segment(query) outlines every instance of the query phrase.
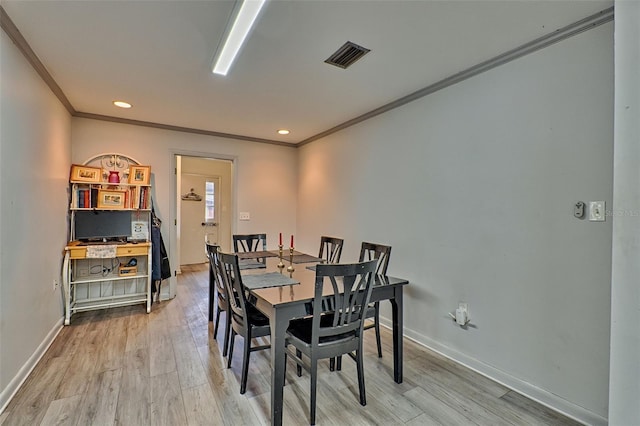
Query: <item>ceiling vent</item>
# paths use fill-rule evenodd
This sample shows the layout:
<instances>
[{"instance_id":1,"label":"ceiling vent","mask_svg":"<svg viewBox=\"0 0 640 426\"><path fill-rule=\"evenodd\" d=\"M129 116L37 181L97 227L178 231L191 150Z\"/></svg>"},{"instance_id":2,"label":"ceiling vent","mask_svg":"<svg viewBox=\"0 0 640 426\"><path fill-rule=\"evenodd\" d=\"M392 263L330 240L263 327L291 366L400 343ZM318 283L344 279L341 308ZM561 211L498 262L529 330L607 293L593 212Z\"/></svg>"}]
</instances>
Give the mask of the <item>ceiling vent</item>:
<instances>
[{"instance_id":1,"label":"ceiling vent","mask_svg":"<svg viewBox=\"0 0 640 426\"><path fill-rule=\"evenodd\" d=\"M345 69L346 69L370 51L370 50L349 41L348 41L327 59L323 62Z\"/></svg>"}]
</instances>

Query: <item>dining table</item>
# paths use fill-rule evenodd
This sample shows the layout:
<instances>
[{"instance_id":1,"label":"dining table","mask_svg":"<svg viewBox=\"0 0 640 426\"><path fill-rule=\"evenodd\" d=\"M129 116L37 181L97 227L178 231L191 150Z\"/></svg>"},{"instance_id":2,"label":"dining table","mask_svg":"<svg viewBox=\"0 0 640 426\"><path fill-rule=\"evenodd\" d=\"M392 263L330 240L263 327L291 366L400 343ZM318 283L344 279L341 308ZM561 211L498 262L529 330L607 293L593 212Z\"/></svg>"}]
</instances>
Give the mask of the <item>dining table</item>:
<instances>
[{"instance_id":1,"label":"dining table","mask_svg":"<svg viewBox=\"0 0 640 426\"><path fill-rule=\"evenodd\" d=\"M281 425L283 416L283 397L286 359L285 352L286 331L291 320L311 315L311 308L315 292L315 265L323 260L297 251L290 257L288 249L286 255L280 258L278 251L265 252L249 255L238 253L241 272L248 294L248 300L270 320L271 370L271 425ZM370 302L389 300L391 304L393 352L393 380L397 383L402 383L403 377L403 287L408 284L408 280L384 275L376 275ZM334 292L328 282L323 294L330 295ZM263 266L256 266L257 259ZM210 299L214 297L210 289Z\"/></svg>"}]
</instances>

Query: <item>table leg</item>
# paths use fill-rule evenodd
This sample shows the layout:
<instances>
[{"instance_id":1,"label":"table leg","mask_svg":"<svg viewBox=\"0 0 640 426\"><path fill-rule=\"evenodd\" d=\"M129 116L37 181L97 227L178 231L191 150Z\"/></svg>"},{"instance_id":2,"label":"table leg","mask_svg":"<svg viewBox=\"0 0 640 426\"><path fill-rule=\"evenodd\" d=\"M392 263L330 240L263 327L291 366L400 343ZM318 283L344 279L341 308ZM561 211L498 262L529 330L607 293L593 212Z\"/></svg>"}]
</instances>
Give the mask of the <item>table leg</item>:
<instances>
[{"instance_id":1,"label":"table leg","mask_svg":"<svg viewBox=\"0 0 640 426\"><path fill-rule=\"evenodd\" d=\"M271 425L276 426L282 425L283 405L283 391L285 376L285 341L286 331L291 317L281 310L275 309L270 317L271 339Z\"/></svg>"},{"instance_id":2,"label":"table leg","mask_svg":"<svg viewBox=\"0 0 640 426\"><path fill-rule=\"evenodd\" d=\"M394 290L394 296L391 300L392 309L393 331L393 343L394 365L394 381L397 383L402 383L403 379L403 290L402 286L396 286Z\"/></svg>"}]
</instances>

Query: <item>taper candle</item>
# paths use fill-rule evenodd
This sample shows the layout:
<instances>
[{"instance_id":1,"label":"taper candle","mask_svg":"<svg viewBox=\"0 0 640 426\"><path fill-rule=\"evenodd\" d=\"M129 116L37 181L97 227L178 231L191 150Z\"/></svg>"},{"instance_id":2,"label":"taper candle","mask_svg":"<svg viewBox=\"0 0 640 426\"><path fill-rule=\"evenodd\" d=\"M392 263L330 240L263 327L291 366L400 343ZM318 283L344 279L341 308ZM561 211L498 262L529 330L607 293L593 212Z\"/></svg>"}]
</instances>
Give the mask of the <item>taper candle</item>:
<instances>
[{"instance_id":1,"label":"taper candle","mask_svg":"<svg viewBox=\"0 0 640 426\"><path fill-rule=\"evenodd\" d=\"M294 237L292 233L291 237L291 241L290 246L292 249L294 246Z\"/></svg>"},{"instance_id":2,"label":"taper candle","mask_svg":"<svg viewBox=\"0 0 640 426\"><path fill-rule=\"evenodd\" d=\"M279 238L279 245L282 246L282 234L280 231Z\"/></svg>"}]
</instances>

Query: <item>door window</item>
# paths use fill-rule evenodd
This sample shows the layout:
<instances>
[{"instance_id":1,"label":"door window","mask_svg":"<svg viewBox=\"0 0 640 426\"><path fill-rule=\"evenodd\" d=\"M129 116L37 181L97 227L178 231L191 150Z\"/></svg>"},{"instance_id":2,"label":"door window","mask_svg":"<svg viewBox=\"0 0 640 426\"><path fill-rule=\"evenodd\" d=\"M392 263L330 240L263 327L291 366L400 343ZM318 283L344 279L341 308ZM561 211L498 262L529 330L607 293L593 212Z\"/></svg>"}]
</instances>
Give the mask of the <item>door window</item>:
<instances>
[{"instance_id":1,"label":"door window","mask_svg":"<svg viewBox=\"0 0 640 426\"><path fill-rule=\"evenodd\" d=\"M207 181L205 185L205 222L215 222L215 186L213 181Z\"/></svg>"}]
</instances>

